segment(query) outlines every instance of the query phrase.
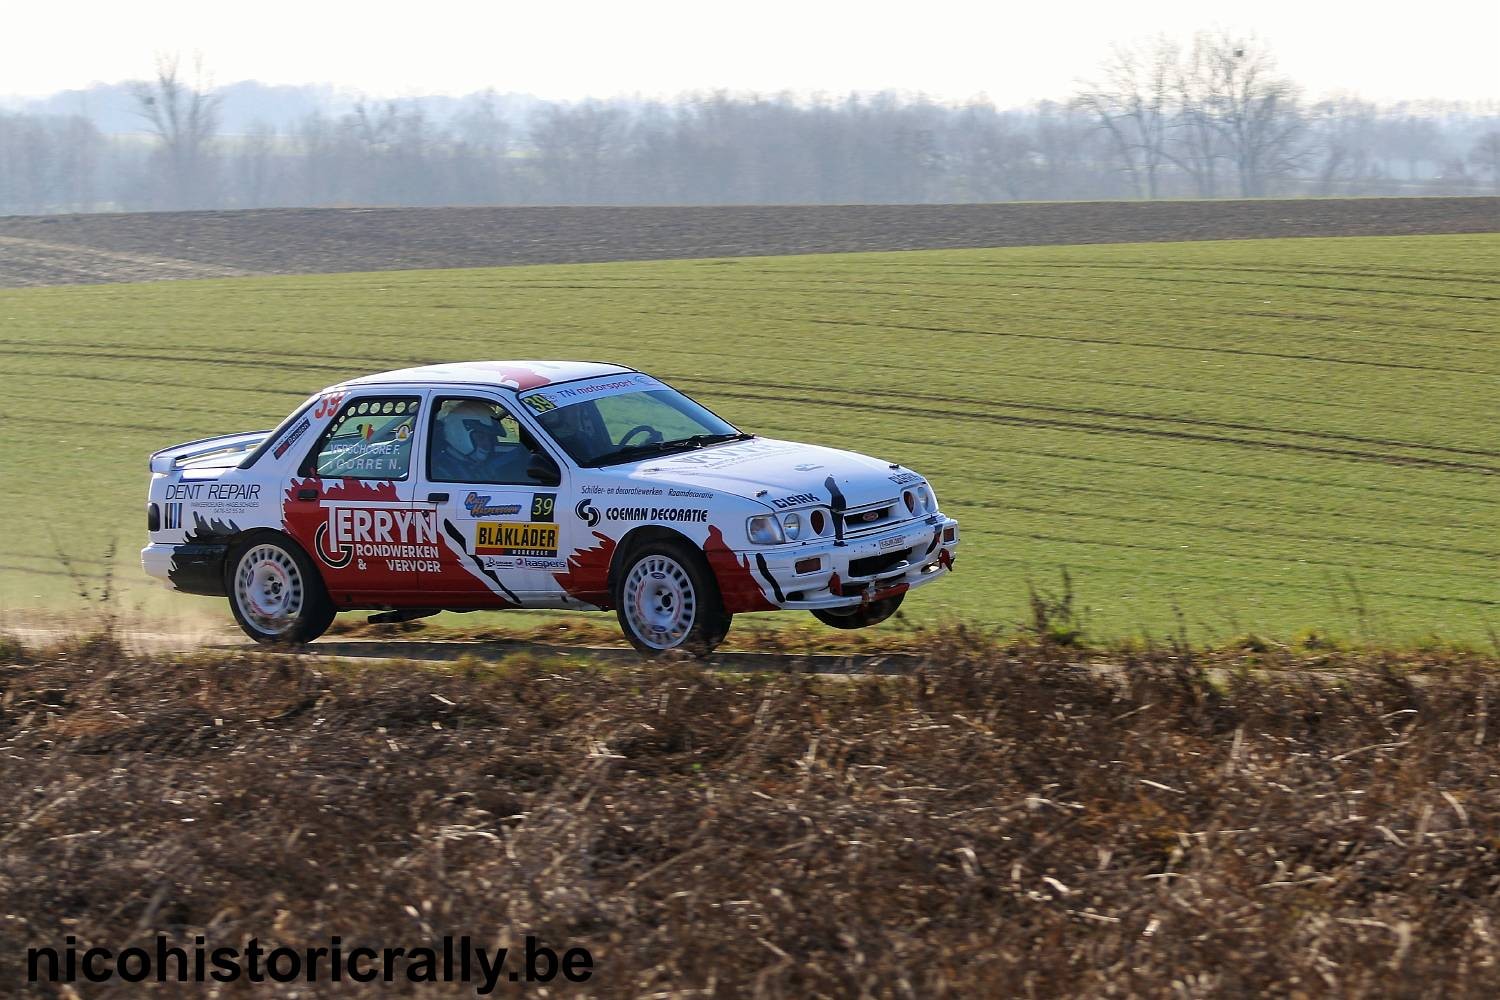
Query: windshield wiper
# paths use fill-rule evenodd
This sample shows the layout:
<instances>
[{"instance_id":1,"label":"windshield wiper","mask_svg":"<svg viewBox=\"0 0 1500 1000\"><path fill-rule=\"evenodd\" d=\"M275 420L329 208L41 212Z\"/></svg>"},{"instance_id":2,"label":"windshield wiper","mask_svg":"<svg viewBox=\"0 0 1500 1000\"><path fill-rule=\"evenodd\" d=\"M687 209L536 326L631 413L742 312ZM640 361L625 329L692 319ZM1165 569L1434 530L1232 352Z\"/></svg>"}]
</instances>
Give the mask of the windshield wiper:
<instances>
[{"instance_id":1,"label":"windshield wiper","mask_svg":"<svg viewBox=\"0 0 1500 1000\"><path fill-rule=\"evenodd\" d=\"M751 440L755 435L744 432L731 432L720 434L701 434L666 442L658 443L664 446L671 446L702 447L710 444L721 443L733 440Z\"/></svg>"},{"instance_id":2,"label":"windshield wiper","mask_svg":"<svg viewBox=\"0 0 1500 1000\"><path fill-rule=\"evenodd\" d=\"M745 432L733 432L718 434L701 434L675 440L646 443L620 448L596 457L587 463L587 467L597 467L609 464L616 464L630 459L650 456L678 450L692 450L714 444L737 440L751 440L755 435Z\"/></svg>"}]
</instances>

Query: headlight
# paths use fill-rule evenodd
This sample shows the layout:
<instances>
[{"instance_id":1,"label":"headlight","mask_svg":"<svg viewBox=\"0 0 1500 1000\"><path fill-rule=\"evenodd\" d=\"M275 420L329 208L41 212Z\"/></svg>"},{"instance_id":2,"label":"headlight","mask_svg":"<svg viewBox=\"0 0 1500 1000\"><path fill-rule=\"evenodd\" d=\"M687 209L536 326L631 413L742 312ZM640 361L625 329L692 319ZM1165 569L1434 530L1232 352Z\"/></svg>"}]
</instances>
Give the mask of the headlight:
<instances>
[{"instance_id":1,"label":"headlight","mask_svg":"<svg viewBox=\"0 0 1500 1000\"><path fill-rule=\"evenodd\" d=\"M795 542L802 534L802 519L800 515L794 514L782 514L781 519L781 530L786 532L786 537Z\"/></svg>"},{"instance_id":2,"label":"headlight","mask_svg":"<svg viewBox=\"0 0 1500 1000\"><path fill-rule=\"evenodd\" d=\"M780 544L785 541L781 525L775 516L767 514L750 517L747 523L747 533L751 543L765 545Z\"/></svg>"},{"instance_id":3,"label":"headlight","mask_svg":"<svg viewBox=\"0 0 1500 1000\"><path fill-rule=\"evenodd\" d=\"M934 496L926 485L917 487L916 492L917 503L920 510L924 513L931 513L936 507Z\"/></svg>"}]
</instances>

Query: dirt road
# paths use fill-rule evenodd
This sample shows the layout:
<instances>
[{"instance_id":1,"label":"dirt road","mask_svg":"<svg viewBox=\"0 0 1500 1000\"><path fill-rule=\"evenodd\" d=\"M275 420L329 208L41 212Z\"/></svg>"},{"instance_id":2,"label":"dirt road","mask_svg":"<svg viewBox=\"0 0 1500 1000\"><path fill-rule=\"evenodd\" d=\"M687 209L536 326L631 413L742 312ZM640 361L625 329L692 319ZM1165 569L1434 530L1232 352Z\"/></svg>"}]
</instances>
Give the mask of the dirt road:
<instances>
[{"instance_id":1,"label":"dirt road","mask_svg":"<svg viewBox=\"0 0 1500 1000\"><path fill-rule=\"evenodd\" d=\"M491 662L522 653L533 656L624 665L640 665L643 659L630 647L547 643L528 639L461 639L377 638L330 636L286 653L304 658L360 662L409 661L420 663L452 663L468 657ZM915 653L789 653L722 650L715 653L704 665L714 669L743 672L777 672L846 675L907 674L924 660ZM213 629L166 632L143 626L126 626L116 632L122 645L128 653L173 655L212 652L268 652L238 631ZM59 628L26 627L5 629L6 633L31 648L45 648L69 640L75 633Z\"/></svg>"}]
</instances>

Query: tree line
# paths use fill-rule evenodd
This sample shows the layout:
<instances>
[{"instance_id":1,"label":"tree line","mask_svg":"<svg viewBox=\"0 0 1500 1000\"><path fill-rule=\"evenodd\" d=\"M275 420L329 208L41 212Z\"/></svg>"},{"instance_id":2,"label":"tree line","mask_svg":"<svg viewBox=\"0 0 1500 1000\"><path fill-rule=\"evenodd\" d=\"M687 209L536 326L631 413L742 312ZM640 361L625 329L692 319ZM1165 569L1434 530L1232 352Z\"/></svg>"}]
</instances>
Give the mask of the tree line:
<instances>
[{"instance_id":1,"label":"tree line","mask_svg":"<svg viewBox=\"0 0 1500 1000\"><path fill-rule=\"evenodd\" d=\"M105 135L85 116L0 112L0 214L353 205L933 203L1144 198L1500 193L1500 105L1410 103L1384 107L1349 96L1312 102L1277 68L1273 53L1256 39L1203 33L1185 45L1163 38L1116 49L1070 99L1005 110L980 99L956 106L893 93L800 99L790 95L696 94L671 102L588 101L543 104L522 122L513 121L485 97L442 119L412 101L363 101L344 113L312 112L288 127L260 124L233 135L220 131L222 96L168 59L130 89L143 131L133 135Z\"/></svg>"}]
</instances>

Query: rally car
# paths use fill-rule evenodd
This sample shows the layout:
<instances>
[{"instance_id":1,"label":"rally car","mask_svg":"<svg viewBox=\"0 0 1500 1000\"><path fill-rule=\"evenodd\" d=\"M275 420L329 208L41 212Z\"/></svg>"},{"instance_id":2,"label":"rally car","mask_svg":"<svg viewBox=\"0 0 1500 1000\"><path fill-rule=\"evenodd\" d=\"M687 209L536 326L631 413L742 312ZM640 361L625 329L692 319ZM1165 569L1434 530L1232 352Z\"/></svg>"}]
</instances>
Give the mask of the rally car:
<instances>
[{"instance_id":1,"label":"rally car","mask_svg":"<svg viewBox=\"0 0 1500 1000\"><path fill-rule=\"evenodd\" d=\"M312 395L274 430L217 437L182 444L153 454L147 512L150 542L141 553L145 572L186 593L227 597L237 622L252 639L271 644L308 642L323 634L339 610L373 609L372 621L404 621L443 611L525 608L615 610L626 638L647 656L677 648L706 653L722 640L735 613L804 609L835 628L859 628L882 622L898 609L907 591L951 572L959 539L957 522L941 512L927 480L908 468L850 452L756 436L738 429L679 391L644 373L617 365L573 362L477 362L433 365L356 378Z\"/></svg>"}]
</instances>

